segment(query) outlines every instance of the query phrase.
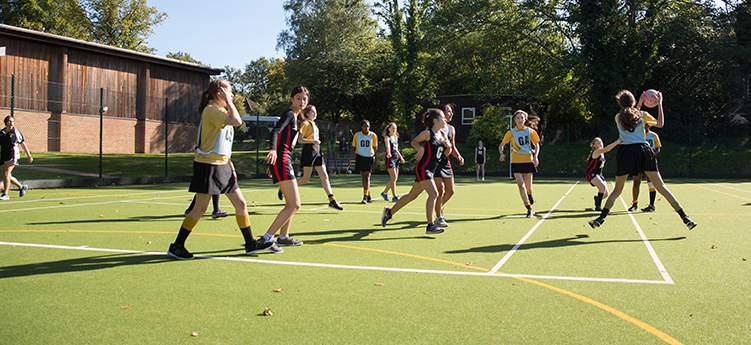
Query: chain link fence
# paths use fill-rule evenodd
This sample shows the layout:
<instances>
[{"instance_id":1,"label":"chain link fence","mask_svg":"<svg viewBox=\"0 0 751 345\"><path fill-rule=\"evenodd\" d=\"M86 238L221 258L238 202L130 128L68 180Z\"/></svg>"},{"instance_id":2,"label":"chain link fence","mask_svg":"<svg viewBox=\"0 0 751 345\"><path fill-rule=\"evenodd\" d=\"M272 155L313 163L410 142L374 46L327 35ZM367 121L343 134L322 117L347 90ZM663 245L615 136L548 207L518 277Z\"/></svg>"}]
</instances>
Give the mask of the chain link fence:
<instances>
[{"instance_id":1,"label":"chain link fence","mask_svg":"<svg viewBox=\"0 0 751 345\"><path fill-rule=\"evenodd\" d=\"M137 183L190 180L195 142L200 116L197 111L198 100L191 97L146 97L138 99L135 93L94 87L85 87L0 75L0 117L14 116L16 128L22 132L35 159L32 165L23 156L20 165L12 172L18 179L29 182L32 188L42 187L121 183ZM750 124L741 113L728 118L711 121L669 117L665 127L653 130L660 136L663 147L657 158L664 176L751 177ZM539 170L542 175L581 176L584 172L591 139L601 137L606 144L618 138L614 123L588 124L567 124L543 123L540 130L543 140ZM255 121L256 116L248 116L245 126L237 128L232 160L242 178L266 177L265 157L270 147L270 133L275 120ZM318 124L327 170L333 174L351 173L349 155L353 134L360 130L355 123L331 123L319 119ZM498 162L496 143L486 143L489 155L486 170L489 175L508 175L508 164ZM456 142L467 163L463 166L453 164L456 174L474 174L474 144ZM408 162L413 152L408 138L403 138L400 146ZM376 171L383 173L383 141L379 134L379 153ZM615 157L612 153L605 172L611 175L615 170ZM410 164L402 164L402 171L410 171ZM300 149L294 158L298 169Z\"/></svg>"}]
</instances>

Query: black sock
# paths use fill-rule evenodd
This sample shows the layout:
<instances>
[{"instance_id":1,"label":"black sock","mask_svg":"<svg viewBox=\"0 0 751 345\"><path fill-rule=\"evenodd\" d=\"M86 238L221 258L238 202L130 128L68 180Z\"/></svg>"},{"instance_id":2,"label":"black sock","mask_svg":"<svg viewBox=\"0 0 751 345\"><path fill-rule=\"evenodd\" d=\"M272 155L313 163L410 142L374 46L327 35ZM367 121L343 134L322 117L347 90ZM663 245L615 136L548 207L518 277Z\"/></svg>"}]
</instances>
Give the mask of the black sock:
<instances>
[{"instance_id":1,"label":"black sock","mask_svg":"<svg viewBox=\"0 0 751 345\"><path fill-rule=\"evenodd\" d=\"M681 218L685 218L688 217L682 208L680 210L676 211L680 216Z\"/></svg>"},{"instance_id":2,"label":"black sock","mask_svg":"<svg viewBox=\"0 0 751 345\"><path fill-rule=\"evenodd\" d=\"M217 193L216 195L212 195L213 206L214 212L218 212L219 210L219 201L220 197Z\"/></svg>"},{"instance_id":3,"label":"black sock","mask_svg":"<svg viewBox=\"0 0 751 345\"><path fill-rule=\"evenodd\" d=\"M601 205L604 195L604 193L598 193L595 198L595 206L600 209Z\"/></svg>"},{"instance_id":4,"label":"black sock","mask_svg":"<svg viewBox=\"0 0 751 345\"><path fill-rule=\"evenodd\" d=\"M649 205L650 205L654 206L654 202L656 197L656 191L650 191L649 194L650 201Z\"/></svg>"},{"instance_id":5,"label":"black sock","mask_svg":"<svg viewBox=\"0 0 751 345\"><path fill-rule=\"evenodd\" d=\"M607 216L610 211L611 210L607 208L603 208L600 215L600 218L604 218L603 219L607 217Z\"/></svg>"},{"instance_id":6,"label":"black sock","mask_svg":"<svg viewBox=\"0 0 751 345\"><path fill-rule=\"evenodd\" d=\"M181 227L177 237L174 243L179 245L184 246L186 240L189 235L190 235L191 231L188 230L183 227Z\"/></svg>"},{"instance_id":7,"label":"black sock","mask_svg":"<svg viewBox=\"0 0 751 345\"><path fill-rule=\"evenodd\" d=\"M427 227L428 229L433 226L433 223L428 223Z\"/></svg>"},{"instance_id":8,"label":"black sock","mask_svg":"<svg viewBox=\"0 0 751 345\"><path fill-rule=\"evenodd\" d=\"M251 244L256 242L252 234L251 228L249 225L248 227L240 229L243 236L246 244Z\"/></svg>"}]
</instances>

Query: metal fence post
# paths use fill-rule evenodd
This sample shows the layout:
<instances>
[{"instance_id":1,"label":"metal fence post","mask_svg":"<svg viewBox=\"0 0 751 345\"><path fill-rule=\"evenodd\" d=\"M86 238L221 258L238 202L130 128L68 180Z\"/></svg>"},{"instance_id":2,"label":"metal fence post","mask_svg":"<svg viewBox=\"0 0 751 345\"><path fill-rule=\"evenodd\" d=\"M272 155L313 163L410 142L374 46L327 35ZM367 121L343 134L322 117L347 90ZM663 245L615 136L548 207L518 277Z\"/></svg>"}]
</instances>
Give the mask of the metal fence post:
<instances>
[{"instance_id":1,"label":"metal fence post","mask_svg":"<svg viewBox=\"0 0 751 345\"><path fill-rule=\"evenodd\" d=\"M693 147L692 140L693 134L692 125L692 121L689 121L689 177L693 175L692 169L692 165Z\"/></svg>"},{"instance_id":2,"label":"metal fence post","mask_svg":"<svg viewBox=\"0 0 751 345\"><path fill-rule=\"evenodd\" d=\"M104 110L103 105L103 88L100 88L100 102L99 113L100 117L99 146L99 178L101 179L103 175L103 165L102 161L103 145L103 114Z\"/></svg>"},{"instance_id":3,"label":"metal fence post","mask_svg":"<svg viewBox=\"0 0 751 345\"><path fill-rule=\"evenodd\" d=\"M10 116L13 117L14 117L14 113L15 85L15 75L12 75L11 78L11 90L10 109Z\"/></svg>"},{"instance_id":4,"label":"metal fence post","mask_svg":"<svg viewBox=\"0 0 751 345\"><path fill-rule=\"evenodd\" d=\"M164 122L165 133L164 131L165 141L165 177L169 176L168 173L168 144L169 142L168 137L169 133L168 128L168 99L166 96L165 99Z\"/></svg>"},{"instance_id":5,"label":"metal fence post","mask_svg":"<svg viewBox=\"0 0 751 345\"><path fill-rule=\"evenodd\" d=\"M570 130L568 122L567 125L567 136L566 155L566 173L569 173L570 171L569 160L570 162L570 144L571 146L570 137Z\"/></svg>"},{"instance_id":6,"label":"metal fence post","mask_svg":"<svg viewBox=\"0 0 751 345\"><path fill-rule=\"evenodd\" d=\"M259 158L260 136L260 112L256 109L257 119L255 124L256 126L256 165L256 177L258 177L259 173L260 158Z\"/></svg>"}]
</instances>

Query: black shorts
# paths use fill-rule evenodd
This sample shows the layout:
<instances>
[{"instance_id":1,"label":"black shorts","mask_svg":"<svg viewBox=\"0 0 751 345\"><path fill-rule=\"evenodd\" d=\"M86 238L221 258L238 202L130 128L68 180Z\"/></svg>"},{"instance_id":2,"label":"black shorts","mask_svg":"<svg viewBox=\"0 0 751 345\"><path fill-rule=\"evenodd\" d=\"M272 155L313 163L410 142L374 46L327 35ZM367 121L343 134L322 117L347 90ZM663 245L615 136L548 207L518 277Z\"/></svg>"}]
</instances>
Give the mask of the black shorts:
<instances>
[{"instance_id":1,"label":"black shorts","mask_svg":"<svg viewBox=\"0 0 751 345\"><path fill-rule=\"evenodd\" d=\"M396 168L394 169L399 169L400 163L399 156L396 156L392 155L390 159L386 157L385 158L384 165L385 165L387 169L391 169Z\"/></svg>"},{"instance_id":2,"label":"black shorts","mask_svg":"<svg viewBox=\"0 0 751 345\"><path fill-rule=\"evenodd\" d=\"M453 178L453 173L450 162L447 158L445 162L439 162L434 175L437 178Z\"/></svg>"},{"instance_id":3,"label":"black shorts","mask_svg":"<svg viewBox=\"0 0 751 345\"><path fill-rule=\"evenodd\" d=\"M355 170L355 171L362 172L371 172L371 174L374 170L374 161L373 157L366 157L358 155L356 155Z\"/></svg>"},{"instance_id":4,"label":"black shorts","mask_svg":"<svg viewBox=\"0 0 751 345\"><path fill-rule=\"evenodd\" d=\"M231 193L238 189L237 181L232 171L230 164L215 165L197 162L193 161L193 175L189 190L190 192L208 194L214 195Z\"/></svg>"},{"instance_id":5,"label":"black shorts","mask_svg":"<svg viewBox=\"0 0 751 345\"><path fill-rule=\"evenodd\" d=\"M532 162L527 162L529 163L512 163L511 166L511 170L513 174L518 173L526 174L527 173L537 173L537 169Z\"/></svg>"},{"instance_id":6,"label":"black shorts","mask_svg":"<svg viewBox=\"0 0 751 345\"><path fill-rule=\"evenodd\" d=\"M285 160L285 155L277 155L277 159L274 165L269 166L269 174L274 182L272 183L277 183L281 181L291 180L296 179L291 157L291 152L287 155Z\"/></svg>"},{"instance_id":7,"label":"black shorts","mask_svg":"<svg viewBox=\"0 0 751 345\"><path fill-rule=\"evenodd\" d=\"M19 150L18 150L14 147L9 150L4 148L3 148L2 152L0 155L0 165L2 165L9 162L13 165L18 165L20 158Z\"/></svg>"},{"instance_id":8,"label":"black shorts","mask_svg":"<svg viewBox=\"0 0 751 345\"><path fill-rule=\"evenodd\" d=\"M420 171L420 169L416 167L415 172L416 177L415 182L421 182L426 180L430 180L434 179L434 172L430 170L426 169L424 171Z\"/></svg>"},{"instance_id":9,"label":"black shorts","mask_svg":"<svg viewBox=\"0 0 751 345\"><path fill-rule=\"evenodd\" d=\"M320 166L324 165L323 157L320 151L320 145L306 144L302 148L301 166L303 167Z\"/></svg>"},{"instance_id":10,"label":"black shorts","mask_svg":"<svg viewBox=\"0 0 751 345\"><path fill-rule=\"evenodd\" d=\"M648 143L642 144L629 144L618 146L616 176L631 175L637 175L647 171L658 171L657 161L654 154Z\"/></svg>"},{"instance_id":11,"label":"black shorts","mask_svg":"<svg viewBox=\"0 0 751 345\"><path fill-rule=\"evenodd\" d=\"M598 187L592 183L592 180L596 178L598 175L604 182L604 176L602 173L596 174L598 173L589 173L591 174L586 174L586 176L585 176L590 185L594 187Z\"/></svg>"}]
</instances>

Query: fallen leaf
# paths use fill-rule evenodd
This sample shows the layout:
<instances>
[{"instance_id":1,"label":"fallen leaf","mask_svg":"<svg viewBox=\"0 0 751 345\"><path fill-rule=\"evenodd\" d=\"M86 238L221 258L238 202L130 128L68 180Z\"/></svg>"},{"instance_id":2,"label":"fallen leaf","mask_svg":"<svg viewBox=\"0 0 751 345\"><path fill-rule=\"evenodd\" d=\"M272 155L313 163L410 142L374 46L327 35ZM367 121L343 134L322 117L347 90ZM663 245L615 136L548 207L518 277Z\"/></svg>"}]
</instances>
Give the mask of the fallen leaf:
<instances>
[{"instance_id":1,"label":"fallen leaf","mask_svg":"<svg viewBox=\"0 0 751 345\"><path fill-rule=\"evenodd\" d=\"M105 217L101 214L98 216L101 218Z\"/></svg>"},{"instance_id":2,"label":"fallen leaf","mask_svg":"<svg viewBox=\"0 0 751 345\"><path fill-rule=\"evenodd\" d=\"M742 261L747 261L747 259L746 258L742 258Z\"/></svg>"},{"instance_id":3,"label":"fallen leaf","mask_svg":"<svg viewBox=\"0 0 751 345\"><path fill-rule=\"evenodd\" d=\"M125 305L127 306L122 306L121 309L129 309L130 307L130 305Z\"/></svg>"},{"instance_id":4,"label":"fallen leaf","mask_svg":"<svg viewBox=\"0 0 751 345\"><path fill-rule=\"evenodd\" d=\"M147 244L151 244L150 240L148 243L147 241Z\"/></svg>"},{"instance_id":5,"label":"fallen leaf","mask_svg":"<svg viewBox=\"0 0 751 345\"><path fill-rule=\"evenodd\" d=\"M265 307L265 309L263 313L266 316L272 316L274 313L275 312L268 307Z\"/></svg>"},{"instance_id":6,"label":"fallen leaf","mask_svg":"<svg viewBox=\"0 0 751 345\"><path fill-rule=\"evenodd\" d=\"M282 292L282 288L279 288L277 289L272 290L275 292Z\"/></svg>"},{"instance_id":7,"label":"fallen leaf","mask_svg":"<svg viewBox=\"0 0 751 345\"><path fill-rule=\"evenodd\" d=\"M711 249L716 249L717 248L714 244L713 246L712 244Z\"/></svg>"},{"instance_id":8,"label":"fallen leaf","mask_svg":"<svg viewBox=\"0 0 751 345\"><path fill-rule=\"evenodd\" d=\"M467 266L471 266L474 264L470 261L467 263L466 264Z\"/></svg>"},{"instance_id":9,"label":"fallen leaf","mask_svg":"<svg viewBox=\"0 0 751 345\"><path fill-rule=\"evenodd\" d=\"M376 286L384 286L384 283L375 283Z\"/></svg>"},{"instance_id":10,"label":"fallen leaf","mask_svg":"<svg viewBox=\"0 0 751 345\"><path fill-rule=\"evenodd\" d=\"M198 336L198 333L196 332L192 332L191 336L196 337Z\"/></svg>"}]
</instances>

